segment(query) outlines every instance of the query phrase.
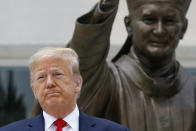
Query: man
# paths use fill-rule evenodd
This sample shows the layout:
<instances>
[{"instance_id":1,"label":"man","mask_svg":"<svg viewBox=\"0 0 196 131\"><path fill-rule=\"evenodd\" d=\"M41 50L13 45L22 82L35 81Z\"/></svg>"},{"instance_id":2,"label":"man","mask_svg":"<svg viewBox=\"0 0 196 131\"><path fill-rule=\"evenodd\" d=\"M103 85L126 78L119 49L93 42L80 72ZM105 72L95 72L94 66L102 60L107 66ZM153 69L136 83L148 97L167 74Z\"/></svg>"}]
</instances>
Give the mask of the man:
<instances>
[{"instance_id":1,"label":"man","mask_svg":"<svg viewBox=\"0 0 196 131\"><path fill-rule=\"evenodd\" d=\"M101 0L94 9L77 20L73 37L69 45L72 48L78 53L80 60L80 71L84 81L79 100L78 98L79 107L88 114L109 119L120 123L135 131L196 131L195 126L196 106L195 101L196 97L196 78L187 73L175 58L175 50L186 31L188 23L186 16L191 0L127 0L129 15L125 19L125 23L128 33L128 39L121 53L115 58L113 62L107 62L106 59L109 48L110 40L109 42L112 25L117 11L118 0ZM98 107L95 105L102 105Z\"/></svg>"},{"instance_id":2,"label":"man","mask_svg":"<svg viewBox=\"0 0 196 131\"><path fill-rule=\"evenodd\" d=\"M82 78L79 71L78 58L77 54L71 49L67 48L44 48L33 55L30 60L31 87L33 91L35 97L38 102L43 110L41 114L36 117L30 119L24 120L19 121L6 126L0 129L0 131L45 131L92 131L128 131L128 129L115 123L110 121L89 116L86 115L79 110L76 104L76 101L81 89L82 82Z\"/></svg>"}]
</instances>

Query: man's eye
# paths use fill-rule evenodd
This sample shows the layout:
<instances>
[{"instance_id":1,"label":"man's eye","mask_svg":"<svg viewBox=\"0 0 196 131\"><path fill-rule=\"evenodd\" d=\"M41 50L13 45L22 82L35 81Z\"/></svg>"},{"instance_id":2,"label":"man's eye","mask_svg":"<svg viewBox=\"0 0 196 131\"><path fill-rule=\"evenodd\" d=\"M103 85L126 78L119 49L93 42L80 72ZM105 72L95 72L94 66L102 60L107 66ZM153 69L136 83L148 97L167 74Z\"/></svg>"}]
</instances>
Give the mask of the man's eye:
<instances>
[{"instance_id":1,"label":"man's eye","mask_svg":"<svg viewBox=\"0 0 196 131\"><path fill-rule=\"evenodd\" d=\"M38 79L36 80L42 80L46 77L42 76L40 76L36 78Z\"/></svg>"},{"instance_id":2,"label":"man's eye","mask_svg":"<svg viewBox=\"0 0 196 131\"><path fill-rule=\"evenodd\" d=\"M55 75L53 76L59 77L63 76L63 73L57 72L53 74Z\"/></svg>"}]
</instances>

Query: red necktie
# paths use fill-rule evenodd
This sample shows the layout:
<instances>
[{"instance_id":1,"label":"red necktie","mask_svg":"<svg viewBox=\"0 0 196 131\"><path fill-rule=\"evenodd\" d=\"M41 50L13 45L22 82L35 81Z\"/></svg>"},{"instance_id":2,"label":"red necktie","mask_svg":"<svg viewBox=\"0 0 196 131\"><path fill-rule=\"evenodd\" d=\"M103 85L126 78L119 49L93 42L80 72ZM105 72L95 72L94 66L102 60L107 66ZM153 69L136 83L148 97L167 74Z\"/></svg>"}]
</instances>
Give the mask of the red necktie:
<instances>
[{"instance_id":1,"label":"red necktie","mask_svg":"<svg viewBox=\"0 0 196 131\"><path fill-rule=\"evenodd\" d=\"M54 121L54 125L56 125L57 126L56 131L62 131L62 128L67 125L67 121L66 123L65 121L61 119L56 119L58 120Z\"/></svg>"}]
</instances>

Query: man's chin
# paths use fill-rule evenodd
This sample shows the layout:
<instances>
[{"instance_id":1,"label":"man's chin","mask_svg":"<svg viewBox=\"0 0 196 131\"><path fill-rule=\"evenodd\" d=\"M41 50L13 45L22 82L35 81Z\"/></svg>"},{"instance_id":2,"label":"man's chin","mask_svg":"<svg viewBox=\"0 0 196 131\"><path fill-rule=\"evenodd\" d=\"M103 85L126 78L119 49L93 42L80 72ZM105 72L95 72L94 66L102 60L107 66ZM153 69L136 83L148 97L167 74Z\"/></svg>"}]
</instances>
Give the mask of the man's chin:
<instances>
[{"instance_id":1,"label":"man's chin","mask_svg":"<svg viewBox=\"0 0 196 131\"><path fill-rule=\"evenodd\" d=\"M61 102L60 98L55 96L53 97L48 98L46 104L47 102L47 105L51 107L52 106L53 107L59 105Z\"/></svg>"}]
</instances>

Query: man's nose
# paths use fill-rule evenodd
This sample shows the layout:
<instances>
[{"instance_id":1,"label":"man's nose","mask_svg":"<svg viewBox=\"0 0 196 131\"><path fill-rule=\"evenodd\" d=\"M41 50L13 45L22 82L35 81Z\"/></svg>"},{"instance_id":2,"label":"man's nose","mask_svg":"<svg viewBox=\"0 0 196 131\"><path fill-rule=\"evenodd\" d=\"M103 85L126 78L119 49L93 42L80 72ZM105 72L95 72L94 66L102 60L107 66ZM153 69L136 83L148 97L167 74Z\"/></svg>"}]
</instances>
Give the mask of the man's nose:
<instances>
[{"instance_id":1,"label":"man's nose","mask_svg":"<svg viewBox=\"0 0 196 131\"><path fill-rule=\"evenodd\" d=\"M166 32L165 29L164 25L162 21L158 21L154 29L153 33L156 35L160 36L165 35Z\"/></svg>"},{"instance_id":2,"label":"man's nose","mask_svg":"<svg viewBox=\"0 0 196 131\"><path fill-rule=\"evenodd\" d=\"M54 79L51 75L48 75L47 79L47 83L45 84L47 84L47 88L50 88L55 86L56 85Z\"/></svg>"}]
</instances>

